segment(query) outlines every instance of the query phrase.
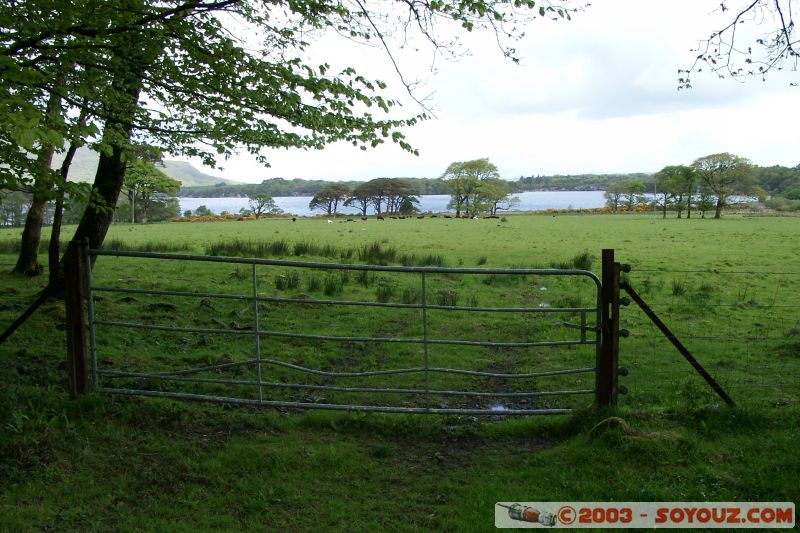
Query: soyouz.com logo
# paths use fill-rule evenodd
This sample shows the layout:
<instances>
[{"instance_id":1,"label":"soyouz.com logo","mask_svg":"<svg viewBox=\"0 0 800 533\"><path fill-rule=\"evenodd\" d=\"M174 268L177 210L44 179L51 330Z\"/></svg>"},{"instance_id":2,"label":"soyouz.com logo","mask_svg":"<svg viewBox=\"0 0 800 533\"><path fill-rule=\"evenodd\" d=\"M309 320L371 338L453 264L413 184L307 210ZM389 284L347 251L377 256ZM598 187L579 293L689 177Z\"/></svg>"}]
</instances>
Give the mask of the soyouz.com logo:
<instances>
[{"instance_id":1,"label":"soyouz.com logo","mask_svg":"<svg viewBox=\"0 0 800 533\"><path fill-rule=\"evenodd\" d=\"M565 502L498 502L495 506L495 527L500 528L700 528L735 528L784 529L793 528L795 524L795 504L791 502Z\"/></svg>"}]
</instances>

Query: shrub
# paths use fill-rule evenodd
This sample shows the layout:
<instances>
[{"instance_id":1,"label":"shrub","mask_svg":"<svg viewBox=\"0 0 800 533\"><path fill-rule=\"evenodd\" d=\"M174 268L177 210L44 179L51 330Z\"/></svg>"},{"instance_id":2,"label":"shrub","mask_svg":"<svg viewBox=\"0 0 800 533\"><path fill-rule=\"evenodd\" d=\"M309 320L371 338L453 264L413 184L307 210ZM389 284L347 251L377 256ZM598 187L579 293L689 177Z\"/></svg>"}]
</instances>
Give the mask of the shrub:
<instances>
[{"instance_id":1,"label":"shrub","mask_svg":"<svg viewBox=\"0 0 800 533\"><path fill-rule=\"evenodd\" d=\"M476 263L478 266L487 264L488 258L488 257L484 255L482 255L477 259Z\"/></svg>"}]
</instances>

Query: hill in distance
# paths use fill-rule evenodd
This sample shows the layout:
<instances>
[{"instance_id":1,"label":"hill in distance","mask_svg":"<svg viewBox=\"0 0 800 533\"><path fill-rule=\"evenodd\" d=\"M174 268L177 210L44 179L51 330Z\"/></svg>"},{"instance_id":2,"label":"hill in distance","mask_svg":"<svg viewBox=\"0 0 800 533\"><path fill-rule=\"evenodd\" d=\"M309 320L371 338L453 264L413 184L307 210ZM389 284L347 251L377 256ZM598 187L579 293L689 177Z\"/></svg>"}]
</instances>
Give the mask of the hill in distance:
<instances>
[{"instance_id":1,"label":"hill in distance","mask_svg":"<svg viewBox=\"0 0 800 533\"><path fill-rule=\"evenodd\" d=\"M183 187L198 186L212 186L221 183L232 185L240 183L235 181L208 174L199 170L190 163L181 161L163 160L163 166L157 165L166 175L181 182ZM70 168L69 181L93 183L99 158L98 153L86 147L82 147L77 151ZM63 160L63 154L55 154L54 159L54 168L58 168Z\"/></svg>"}]
</instances>

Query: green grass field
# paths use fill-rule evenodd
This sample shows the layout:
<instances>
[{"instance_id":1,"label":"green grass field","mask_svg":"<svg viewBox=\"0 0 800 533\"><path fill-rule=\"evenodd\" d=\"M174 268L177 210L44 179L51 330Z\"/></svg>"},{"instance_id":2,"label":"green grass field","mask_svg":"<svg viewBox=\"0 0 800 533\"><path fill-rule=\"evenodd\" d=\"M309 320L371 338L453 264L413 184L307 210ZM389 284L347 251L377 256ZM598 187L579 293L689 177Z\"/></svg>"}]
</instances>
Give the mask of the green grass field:
<instances>
[{"instance_id":1,"label":"green grass field","mask_svg":"<svg viewBox=\"0 0 800 533\"><path fill-rule=\"evenodd\" d=\"M723 407L688 364L633 306L622 310L623 325L632 335L621 341L620 363L631 372L620 380L629 389L614 412L591 410L591 395L536 399L509 407L574 407L573 415L522 418L326 412L260 408L100 394L69 401L65 391L63 307L48 303L0 349L0 421L0 525L9 530L403 530L491 531L496 501L798 501L796 445L800 416L800 255L796 248L800 217L727 217L720 220L664 220L650 216L564 216L516 215L501 219L459 220L439 218L325 223L325 219L272 220L113 226L106 243L115 248L357 264L374 263L492 268L588 267L599 274L600 249L615 248L617 259L633 266L627 278L739 404L733 409ZM102 371L158 372L251 359L253 336L155 332L98 326L98 364ZM441 274L427 279L428 302L465 307L593 307L593 283L569 278ZM259 296L301 300L350 299L396 303L420 303L419 274L361 273L258 266L256 273ZM250 266L100 257L93 273L96 286L248 295L253 291ZM270 328L319 334L417 337L422 334L418 309L369 308L261 302L258 315ZM251 327L254 309L244 301L96 292L96 312L101 319L210 329ZM262 352L294 364L339 372L415 366L422 360L419 346L268 338ZM519 315L431 310L429 337L477 340L572 339L577 333L557 321L574 322L578 316ZM429 354L432 365L501 372L548 371L593 365L593 346L479 349L437 345ZM366 399L349 392L293 390L269 387L269 398L307 402L353 401L418 406L485 408L496 400L374 394ZM593 388L593 374L518 381L433 374L429 385L437 389L505 391ZM0 325L9 324L46 280L10 276L18 230L0 230ZM255 387L106 378L102 384L258 398ZM348 380L348 386L420 387L419 375ZM285 368L264 368L263 380L284 384L298 377ZM237 367L227 376L244 381L256 379L253 367ZM328 379L309 377L309 385L331 385ZM599 423L610 415L624 419L622 424Z\"/></svg>"}]
</instances>

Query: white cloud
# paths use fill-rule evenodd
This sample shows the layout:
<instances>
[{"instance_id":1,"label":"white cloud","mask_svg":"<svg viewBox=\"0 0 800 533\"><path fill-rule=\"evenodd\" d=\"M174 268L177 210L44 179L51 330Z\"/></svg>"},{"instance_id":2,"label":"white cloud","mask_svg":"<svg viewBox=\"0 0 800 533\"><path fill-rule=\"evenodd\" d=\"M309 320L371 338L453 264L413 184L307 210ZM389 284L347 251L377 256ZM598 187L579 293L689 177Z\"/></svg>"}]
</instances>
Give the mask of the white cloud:
<instances>
[{"instance_id":1,"label":"white cloud","mask_svg":"<svg viewBox=\"0 0 800 533\"><path fill-rule=\"evenodd\" d=\"M677 91L678 69L687 67L693 56L689 49L716 27L725 15L715 11L719 1L690 1L596 0L586 12L565 23L535 22L518 49L523 58L521 67L504 60L491 39L472 35L466 41L474 54L454 63L438 61L436 77L428 73L429 56L415 69L410 61L419 59L406 49L400 57L409 78L428 78L425 89L436 90L437 120L423 122L405 133L422 154L417 158L391 145L365 152L346 145L335 145L318 152L266 151L273 167L267 170L245 156L227 162L224 177L251 182L278 176L289 178L366 179L381 176L438 176L451 161L489 157L507 179L529 174L655 171L668 164L686 163L709 153L728 151L753 159L758 164L796 165L796 124L800 123L799 93L788 86L788 76L773 76L768 82L720 80L713 75L694 74L694 89ZM400 85L380 50L355 51L348 45L323 43L341 65L353 62L365 73L388 80L394 88ZM416 108L405 99L407 112L414 113Z\"/></svg>"}]
</instances>

